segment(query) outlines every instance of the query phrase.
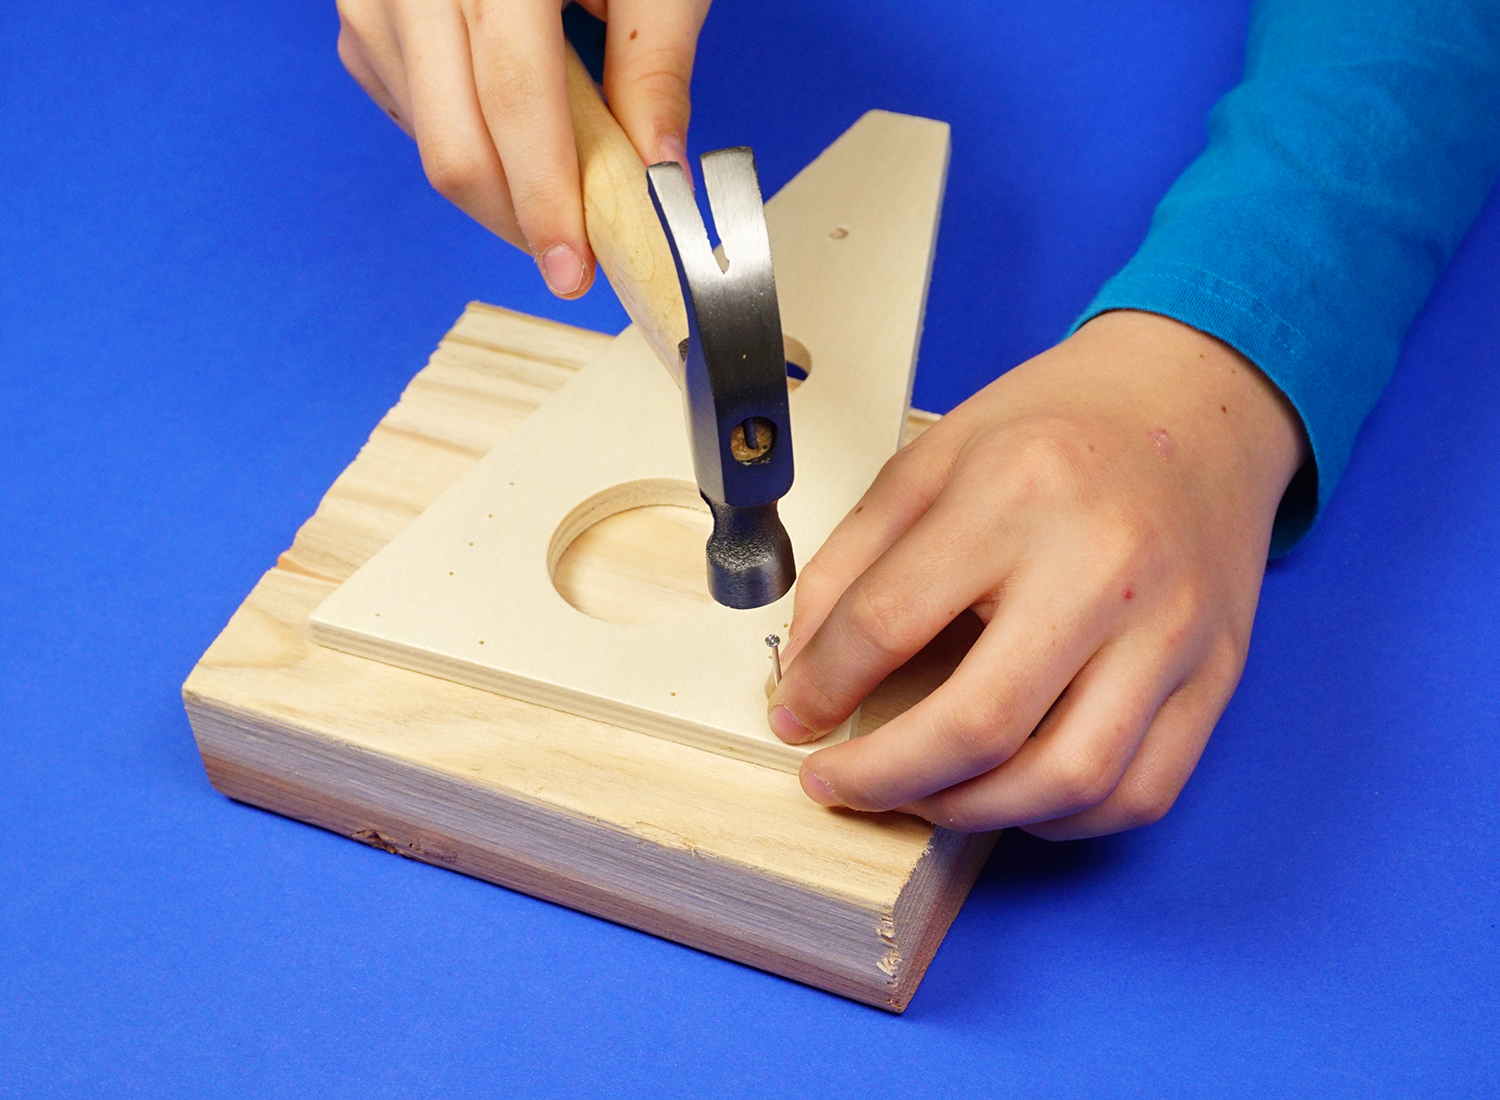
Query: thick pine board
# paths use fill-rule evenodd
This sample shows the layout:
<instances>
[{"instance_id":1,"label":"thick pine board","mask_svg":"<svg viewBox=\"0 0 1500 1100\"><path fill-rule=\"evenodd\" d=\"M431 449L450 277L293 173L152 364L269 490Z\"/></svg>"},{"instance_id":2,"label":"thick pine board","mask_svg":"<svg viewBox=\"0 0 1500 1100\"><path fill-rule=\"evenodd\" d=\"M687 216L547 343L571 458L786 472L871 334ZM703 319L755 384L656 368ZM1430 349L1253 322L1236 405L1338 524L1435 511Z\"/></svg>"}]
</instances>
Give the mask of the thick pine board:
<instances>
[{"instance_id":1,"label":"thick pine board","mask_svg":"<svg viewBox=\"0 0 1500 1100\"><path fill-rule=\"evenodd\" d=\"M809 753L852 734L857 716L815 744L788 745L771 734L765 719L766 636L789 627L794 591L768 607L740 611L706 601L673 621L623 624L595 619L567 603L553 584L552 567L575 533L613 511L674 499L693 504L698 498L680 396L638 329L631 327L317 609L311 619L315 639L338 649L794 772ZM803 563L857 501L902 442L948 160L948 126L931 120L872 110L766 203L784 331L810 353L810 377L789 396L796 481L780 502L781 516Z\"/></svg>"},{"instance_id":2,"label":"thick pine board","mask_svg":"<svg viewBox=\"0 0 1500 1100\"><path fill-rule=\"evenodd\" d=\"M824 810L805 799L792 775L332 650L313 643L305 624L310 610L512 430L544 398L608 343L608 337L473 304L306 523L201 659L184 686L184 698L209 778L225 795L310 822L388 851L474 875L890 1010L904 1009L993 843L993 835L960 836L901 815L861 815ZM892 677L865 708L872 723L920 695L951 665L951 654ZM934 418L914 411L906 429L913 437Z\"/></svg>"}]
</instances>

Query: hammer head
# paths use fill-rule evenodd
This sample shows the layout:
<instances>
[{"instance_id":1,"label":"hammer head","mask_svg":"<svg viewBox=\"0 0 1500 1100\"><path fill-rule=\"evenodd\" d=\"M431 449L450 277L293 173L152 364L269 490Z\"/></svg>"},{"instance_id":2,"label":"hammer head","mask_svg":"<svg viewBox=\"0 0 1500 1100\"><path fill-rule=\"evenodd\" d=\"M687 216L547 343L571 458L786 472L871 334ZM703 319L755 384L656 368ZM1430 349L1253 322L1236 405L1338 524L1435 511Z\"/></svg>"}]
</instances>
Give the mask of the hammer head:
<instances>
[{"instance_id":1,"label":"hammer head","mask_svg":"<svg viewBox=\"0 0 1500 1100\"><path fill-rule=\"evenodd\" d=\"M726 606L752 609L775 601L790 588L797 575L790 540L776 512L776 502L790 489L794 474L783 339L763 205L752 153L747 147L707 153L701 160L707 194L722 245L723 263L710 247L705 224L680 165L670 161L648 168L649 189L673 254L686 307L689 335L682 348L685 410L698 487L714 516L714 531L707 545L709 588L715 599Z\"/></svg>"}]
</instances>

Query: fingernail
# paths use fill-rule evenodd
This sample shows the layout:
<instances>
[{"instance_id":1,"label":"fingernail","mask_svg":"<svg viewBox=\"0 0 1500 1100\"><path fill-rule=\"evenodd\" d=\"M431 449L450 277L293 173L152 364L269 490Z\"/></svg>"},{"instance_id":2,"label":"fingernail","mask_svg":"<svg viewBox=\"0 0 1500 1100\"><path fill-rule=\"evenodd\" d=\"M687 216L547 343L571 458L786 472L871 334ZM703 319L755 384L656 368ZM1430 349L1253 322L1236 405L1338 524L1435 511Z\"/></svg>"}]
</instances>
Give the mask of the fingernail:
<instances>
[{"instance_id":1,"label":"fingernail","mask_svg":"<svg viewBox=\"0 0 1500 1100\"><path fill-rule=\"evenodd\" d=\"M816 734L797 720L785 706L778 704L771 708L768 721L772 730L782 741L790 743L800 743L814 738Z\"/></svg>"},{"instance_id":2,"label":"fingernail","mask_svg":"<svg viewBox=\"0 0 1500 1100\"><path fill-rule=\"evenodd\" d=\"M800 779L803 790L813 801L825 806L834 806L843 804L825 781L814 772L809 770L802 773Z\"/></svg>"},{"instance_id":3,"label":"fingernail","mask_svg":"<svg viewBox=\"0 0 1500 1100\"><path fill-rule=\"evenodd\" d=\"M565 244L557 244L544 251L539 258L539 265L550 290L556 295L565 297L577 291L582 284L585 274L585 266L577 253Z\"/></svg>"},{"instance_id":4,"label":"fingernail","mask_svg":"<svg viewBox=\"0 0 1500 1100\"><path fill-rule=\"evenodd\" d=\"M693 176L685 143L680 136L673 134L668 134L660 137L658 143L658 162L665 161L675 161L681 165L690 188L693 184Z\"/></svg>"}]
</instances>

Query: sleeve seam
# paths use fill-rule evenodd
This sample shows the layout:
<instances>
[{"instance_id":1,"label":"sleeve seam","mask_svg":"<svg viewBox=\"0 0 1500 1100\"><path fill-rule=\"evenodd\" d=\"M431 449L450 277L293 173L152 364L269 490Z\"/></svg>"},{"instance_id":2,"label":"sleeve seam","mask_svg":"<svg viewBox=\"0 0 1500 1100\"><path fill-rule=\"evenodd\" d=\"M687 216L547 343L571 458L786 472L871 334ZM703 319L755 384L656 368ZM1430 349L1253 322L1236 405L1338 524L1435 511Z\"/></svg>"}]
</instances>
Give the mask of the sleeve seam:
<instances>
[{"instance_id":1,"label":"sleeve seam","mask_svg":"<svg viewBox=\"0 0 1500 1100\"><path fill-rule=\"evenodd\" d=\"M1293 324L1252 292L1208 270L1180 263L1155 261L1128 267L1110 283L1134 277L1154 278L1181 284L1206 295L1257 324L1264 324L1268 318L1275 323L1266 334L1277 343L1288 357L1299 358L1308 343L1306 336ZM1255 305L1254 309L1219 290L1220 286L1231 289ZM1107 285L1099 297L1104 299L1109 297L1113 288ZM1198 277L1190 278L1171 269L1176 268ZM1295 340L1289 339L1279 328L1289 333ZM1100 311L1091 309L1090 319ZM1257 309L1264 312L1265 316L1257 316ZM1106 306L1105 309L1130 307Z\"/></svg>"}]
</instances>

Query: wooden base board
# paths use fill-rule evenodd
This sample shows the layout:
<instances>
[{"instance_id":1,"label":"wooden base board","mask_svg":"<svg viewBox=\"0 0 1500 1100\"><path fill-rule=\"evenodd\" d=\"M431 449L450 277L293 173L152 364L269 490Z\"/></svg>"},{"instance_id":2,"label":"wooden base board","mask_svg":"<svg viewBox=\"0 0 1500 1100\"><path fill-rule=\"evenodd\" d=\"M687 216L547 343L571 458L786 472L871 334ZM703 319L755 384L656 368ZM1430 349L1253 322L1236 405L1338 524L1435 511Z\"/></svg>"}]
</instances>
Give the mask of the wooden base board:
<instances>
[{"instance_id":1,"label":"wooden base board","mask_svg":"<svg viewBox=\"0 0 1500 1100\"><path fill-rule=\"evenodd\" d=\"M965 837L898 814L866 815L825 810L805 799L792 775L318 646L308 634L307 614L608 343L608 337L475 304L465 313L284 553L247 598L184 684L184 699L210 781L228 796L328 828L371 845L521 890L892 1011L903 1010L995 841L992 834ZM967 639L954 635L885 683L866 707L871 723L905 707L944 677ZM908 431L915 435L934 418L914 412Z\"/></svg>"}]
</instances>

